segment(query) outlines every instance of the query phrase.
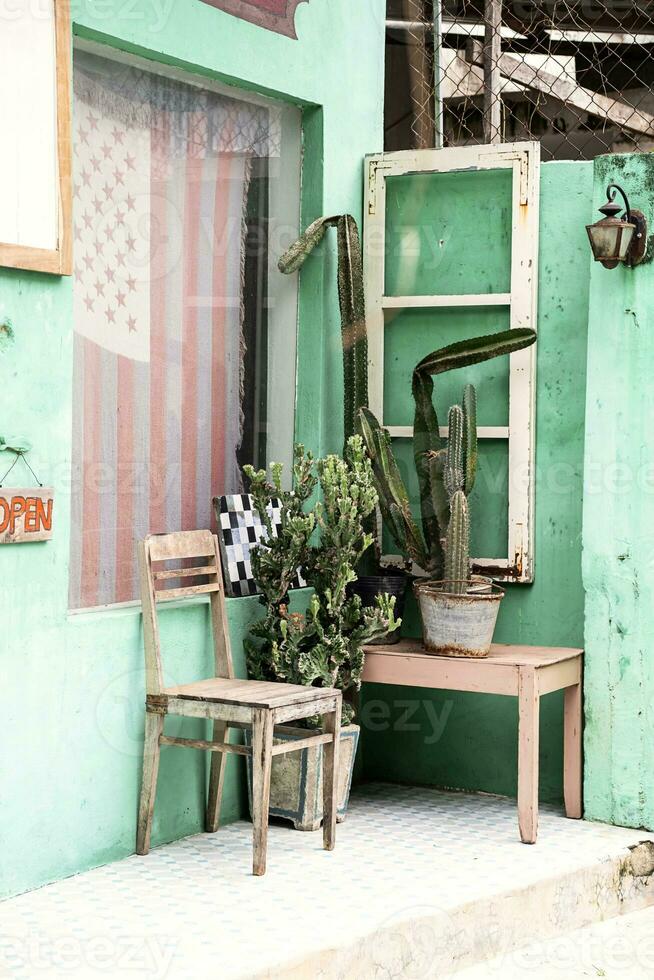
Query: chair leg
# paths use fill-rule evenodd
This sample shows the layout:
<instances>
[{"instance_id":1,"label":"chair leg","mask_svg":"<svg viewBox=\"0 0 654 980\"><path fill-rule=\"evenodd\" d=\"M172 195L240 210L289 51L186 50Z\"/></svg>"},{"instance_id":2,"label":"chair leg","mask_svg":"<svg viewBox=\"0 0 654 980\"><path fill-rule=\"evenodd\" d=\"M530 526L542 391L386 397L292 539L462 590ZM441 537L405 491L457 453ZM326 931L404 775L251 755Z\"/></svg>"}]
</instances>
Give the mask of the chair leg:
<instances>
[{"instance_id":1,"label":"chair leg","mask_svg":"<svg viewBox=\"0 0 654 980\"><path fill-rule=\"evenodd\" d=\"M143 856L149 852L153 814L156 792L160 752L160 737L163 731L164 715L146 711L145 722L145 731L142 784L138 816L136 853Z\"/></svg>"},{"instance_id":2,"label":"chair leg","mask_svg":"<svg viewBox=\"0 0 654 980\"><path fill-rule=\"evenodd\" d=\"M205 832L212 833L217 831L219 824L221 801L223 792L227 755L222 752L211 752L210 774L205 821ZM221 721L214 721L213 730L213 740L217 742L226 742L228 730L228 723Z\"/></svg>"},{"instance_id":3,"label":"chair leg","mask_svg":"<svg viewBox=\"0 0 654 980\"><path fill-rule=\"evenodd\" d=\"M333 741L323 744L323 845L326 850L333 850L335 845L336 826L338 803L338 786L339 764L340 738L342 703L340 698L336 701L335 711L323 717L323 729L325 733L333 735Z\"/></svg>"},{"instance_id":4,"label":"chair leg","mask_svg":"<svg viewBox=\"0 0 654 980\"><path fill-rule=\"evenodd\" d=\"M253 778L252 799L253 821L253 874L259 876L265 874L269 809L273 738L274 725L272 711L265 709L255 709L253 713L252 726L252 762Z\"/></svg>"}]
</instances>

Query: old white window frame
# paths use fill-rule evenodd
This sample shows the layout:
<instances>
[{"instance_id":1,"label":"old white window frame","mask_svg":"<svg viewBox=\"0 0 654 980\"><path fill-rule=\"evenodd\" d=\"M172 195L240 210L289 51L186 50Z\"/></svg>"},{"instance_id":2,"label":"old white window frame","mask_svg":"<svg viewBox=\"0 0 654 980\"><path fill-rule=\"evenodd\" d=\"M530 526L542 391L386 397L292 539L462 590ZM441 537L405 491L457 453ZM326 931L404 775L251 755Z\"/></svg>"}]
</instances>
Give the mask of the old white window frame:
<instances>
[{"instance_id":1,"label":"old white window frame","mask_svg":"<svg viewBox=\"0 0 654 980\"><path fill-rule=\"evenodd\" d=\"M536 142L517 143L384 153L367 157L367 201L364 231L364 268L369 339L369 396L371 409L383 425L385 309L467 308L502 307L509 310L510 328L525 327L537 328L540 144ZM512 169L512 224L510 293L467 295L385 296L386 179L413 174L464 172ZM535 441L536 344L510 356L509 391L509 424L505 427L478 427L479 439L508 439L509 480L507 554L503 557L474 560L474 565L501 580L525 583L533 582L534 570ZM387 425L390 435L397 438L412 438L414 427Z\"/></svg>"},{"instance_id":2,"label":"old white window frame","mask_svg":"<svg viewBox=\"0 0 654 980\"><path fill-rule=\"evenodd\" d=\"M0 160L0 212L4 220L0 224L0 266L70 276L73 270L71 106L71 20L69 0L17 0L0 14L0 117L4 122L2 156Z\"/></svg>"}]
</instances>

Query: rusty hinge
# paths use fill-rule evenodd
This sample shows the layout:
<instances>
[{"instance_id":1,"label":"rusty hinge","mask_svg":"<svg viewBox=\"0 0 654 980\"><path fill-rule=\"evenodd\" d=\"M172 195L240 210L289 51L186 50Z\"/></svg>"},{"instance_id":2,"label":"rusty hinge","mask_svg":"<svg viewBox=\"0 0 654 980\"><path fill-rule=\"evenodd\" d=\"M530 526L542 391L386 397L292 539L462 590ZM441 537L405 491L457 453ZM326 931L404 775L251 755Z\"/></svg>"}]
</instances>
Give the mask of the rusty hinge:
<instances>
[{"instance_id":1,"label":"rusty hinge","mask_svg":"<svg viewBox=\"0 0 654 980\"><path fill-rule=\"evenodd\" d=\"M168 695L146 695L146 711L149 713L163 714L163 715L167 714L168 699Z\"/></svg>"}]
</instances>

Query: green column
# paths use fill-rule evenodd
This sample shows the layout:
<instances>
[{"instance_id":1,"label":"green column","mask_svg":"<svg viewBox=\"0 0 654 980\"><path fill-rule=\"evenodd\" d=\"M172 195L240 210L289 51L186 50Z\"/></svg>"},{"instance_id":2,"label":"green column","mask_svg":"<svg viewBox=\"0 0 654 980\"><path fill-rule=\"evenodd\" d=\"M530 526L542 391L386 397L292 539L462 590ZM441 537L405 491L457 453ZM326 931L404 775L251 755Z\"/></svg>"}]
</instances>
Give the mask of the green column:
<instances>
[{"instance_id":1,"label":"green column","mask_svg":"<svg viewBox=\"0 0 654 980\"><path fill-rule=\"evenodd\" d=\"M605 270L600 264L592 263L589 314L583 537L583 579L586 592L585 623L585 804L587 817L628 826L654 828L654 427L654 386L651 381L654 364L654 266L648 261L635 269ZM654 221L654 159L650 154L601 156L594 163L594 206L604 203L606 185L613 180L624 186L632 205Z\"/></svg>"}]
</instances>

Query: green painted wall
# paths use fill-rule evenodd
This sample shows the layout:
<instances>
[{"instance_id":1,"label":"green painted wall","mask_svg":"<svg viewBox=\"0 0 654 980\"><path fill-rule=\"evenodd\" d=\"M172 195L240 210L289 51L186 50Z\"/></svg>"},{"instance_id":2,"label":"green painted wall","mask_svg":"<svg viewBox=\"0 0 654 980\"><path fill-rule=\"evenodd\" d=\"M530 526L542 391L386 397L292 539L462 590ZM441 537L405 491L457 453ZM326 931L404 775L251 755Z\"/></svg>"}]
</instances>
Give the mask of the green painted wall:
<instances>
[{"instance_id":1,"label":"green painted wall","mask_svg":"<svg viewBox=\"0 0 654 980\"><path fill-rule=\"evenodd\" d=\"M654 591L652 556L654 548L654 439L652 420L654 413L652 310L654 306L654 269L650 245L649 261L637 268L608 270L594 263L591 272L583 545L583 574L586 591L586 665L585 800L587 817L629 826L654 829ZM650 222L654 216L654 159L651 154L599 157L594 164L594 198L597 208L605 201L606 185L614 180L623 185L633 206L643 211Z\"/></svg>"},{"instance_id":2,"label":"green painted wall","mask_svg":"<svg viewBox=\"0 0 654 980\"><path fill-rule=\"evenodd\" d=\"M0 898L133 852L141 747L143 688L140 613L134 608L69 616L67 611L69 532L69 482L71 449L72 289L71 280L0 270L0 321L11 318L16 341L0 352L0 432L23 433L34 442L32 457L42 479L55 485L57 496L56 532L52 543L0 548L0 661L3 731L0 763ZM361 217L363 156L382 149L384 0L314 0L297 8L298 42L267 32L194 0L105 1L73 5L77 33L136 53L301 103L305 108L303 221L345 209ZM338 447L342 437L340 343L334 272L334 242L329 241L321 262L309 263L301 281L297 435L317 452ZM164 752L154 834L156 843L201 830L204 763L202 753ZM168 661L170 681L206 676L211 670L205 605L190 609L166 609L164 631L173 654ZM254 600L231 600L229 614L236 666L243 672L242 636L258 609ZM243 782L230 759L223 817L231 820L240 812Z\"/></svg>"},{"instance_id":3,"label":"green painted wall","mask_svg":"<svg viewBox=\"0 0 654 980\"><path fill-rule=\"evenodd\" d=\"M587 164L549 163L542 168L536 504L536 582L507 589L496 636L504 641L580 645L584 642L581 543L584 415L587 411L584 559L587 665L586 805L589 817L654 827L654 747L651 737L654 673L648 653L653 626L648 578L651 518L648 493L635 493L632 474L649 464L650 357L647 309L654 299L650 268L609 272L590 264L584 228L609 176L623 177L637 204L654 214L654 165L648 154ZM0 270L0 322L10 317L16 340L0 347L0 429L29 436L41 478L57 487L57 528L52 543L0 549L0 666L2 679L3 747L0 759L0 898L133 852L141 752L143 683L140 613L134 607L74 615L67 613L72 349L72 283L66 279ZM304 107L303 223L325 212L349 210L361 218L362 159L382 145L383 0L314 0L297 8L298 42L262 31L194 0L139 0L134 5L110 0L78 7L75 32L146 56L297 102ZM516 705L507 699L370 686L362 694L363 776L514 794L516 761ZM297 390L297 437L319 453L341 445L341 346L335 287L335 252L333 236L301 274ZM482 192L464 175L441 195L424 186L421 196L390 194L399 221L412 222L419 202L433 227L446 227L453 255L476 228L492 236L493 250L485 255L468 250L465 282L458 264L445 259L437 271L448 291L504 286L507 247L505 190L500 175L487 174ZM497 311L426 319L419 313L402 314L387 335L387 411L397 423L411 420L410 369L433 345L434 325L461 335L503 325ZM168 841L202 829L204 757L171 750L164 753L153 840ZM170 682L198 678L212 671L205 604L166 609L164 628ZM475 533L478 551L491 554L504 537L505 449L487 445L482 472L494 488ZM561 699L550 695L542 712L542 798L561 797ZM482 423L505 423L506 365L495 361L483 375ZM255 600L231 600L229 616L237 672L244 673L242 637L259 610ZM230 759L223 817L231 820L244 810L241 760ZM456 396L461 380L451 377L438 388L442 407ZM407 269L389 267L389 291L405 291ZM618 480L614 493L592 492L598 467L601 481ZM172 731L193 733L201 724L171 719ZM589 285L590 317L589 391L585 393ZM406 616L407 633L420 632L413 602ZM622 473L610 469L615 460L627 467L627 487ZM406 446L400 453L409 474Z\"/></svg>"},{"instance_id":4,"label":"green painted wall","mask_svg":"<svg viewBox=\"0 0 654 980\"><path fill-rule=\"evenodd\" d=\"M530 586L508 586L495 635L498 641L582 646L584 601L581 574L582 487L588 294L590 261L585 230L591 211L592 163L546 163L541 170L537 418L536 537L535 583ZM516 795L517 705L514 699L487 696L370 685L365 689L363 708L365 773L370 777ZM414 187L401 199L389 194L390 207L399 209L398 225L410 225L425 203L441 239L457 244L458 261L452 263L447 254L433 272L440 292L502 291L507 279L506 251L509 245L507 194L502 175L489 173L480 181L470 174L449 175L439 196L437 181L431 191ZM419 358L445 340L503 327L503 314L495 311L408 313L386 330L386 420L398 425L411 423L410 371ZM491 555L506 538L506 462L504 446L484 443L472 515L479 554ZM562 798L562 700L552 694L543 700L541 727L541 798L555 800ZM481 425L506 425L507 366L504 358L476 368ZM437 378L437 401L443 425L448 404L459 397L463 377ZM405 627L412 636L421 633L414 602L410 603ZM389 272L390 290L399 292L409 274L405 268L401 273ZM409 446L399 447L405 473L411 473ZM461 255L465 257L472 278L461 280ZM421 273L413 290L421 292ZM614 345L605 351L612 358Z\"/></svg>"}]
</instances>

